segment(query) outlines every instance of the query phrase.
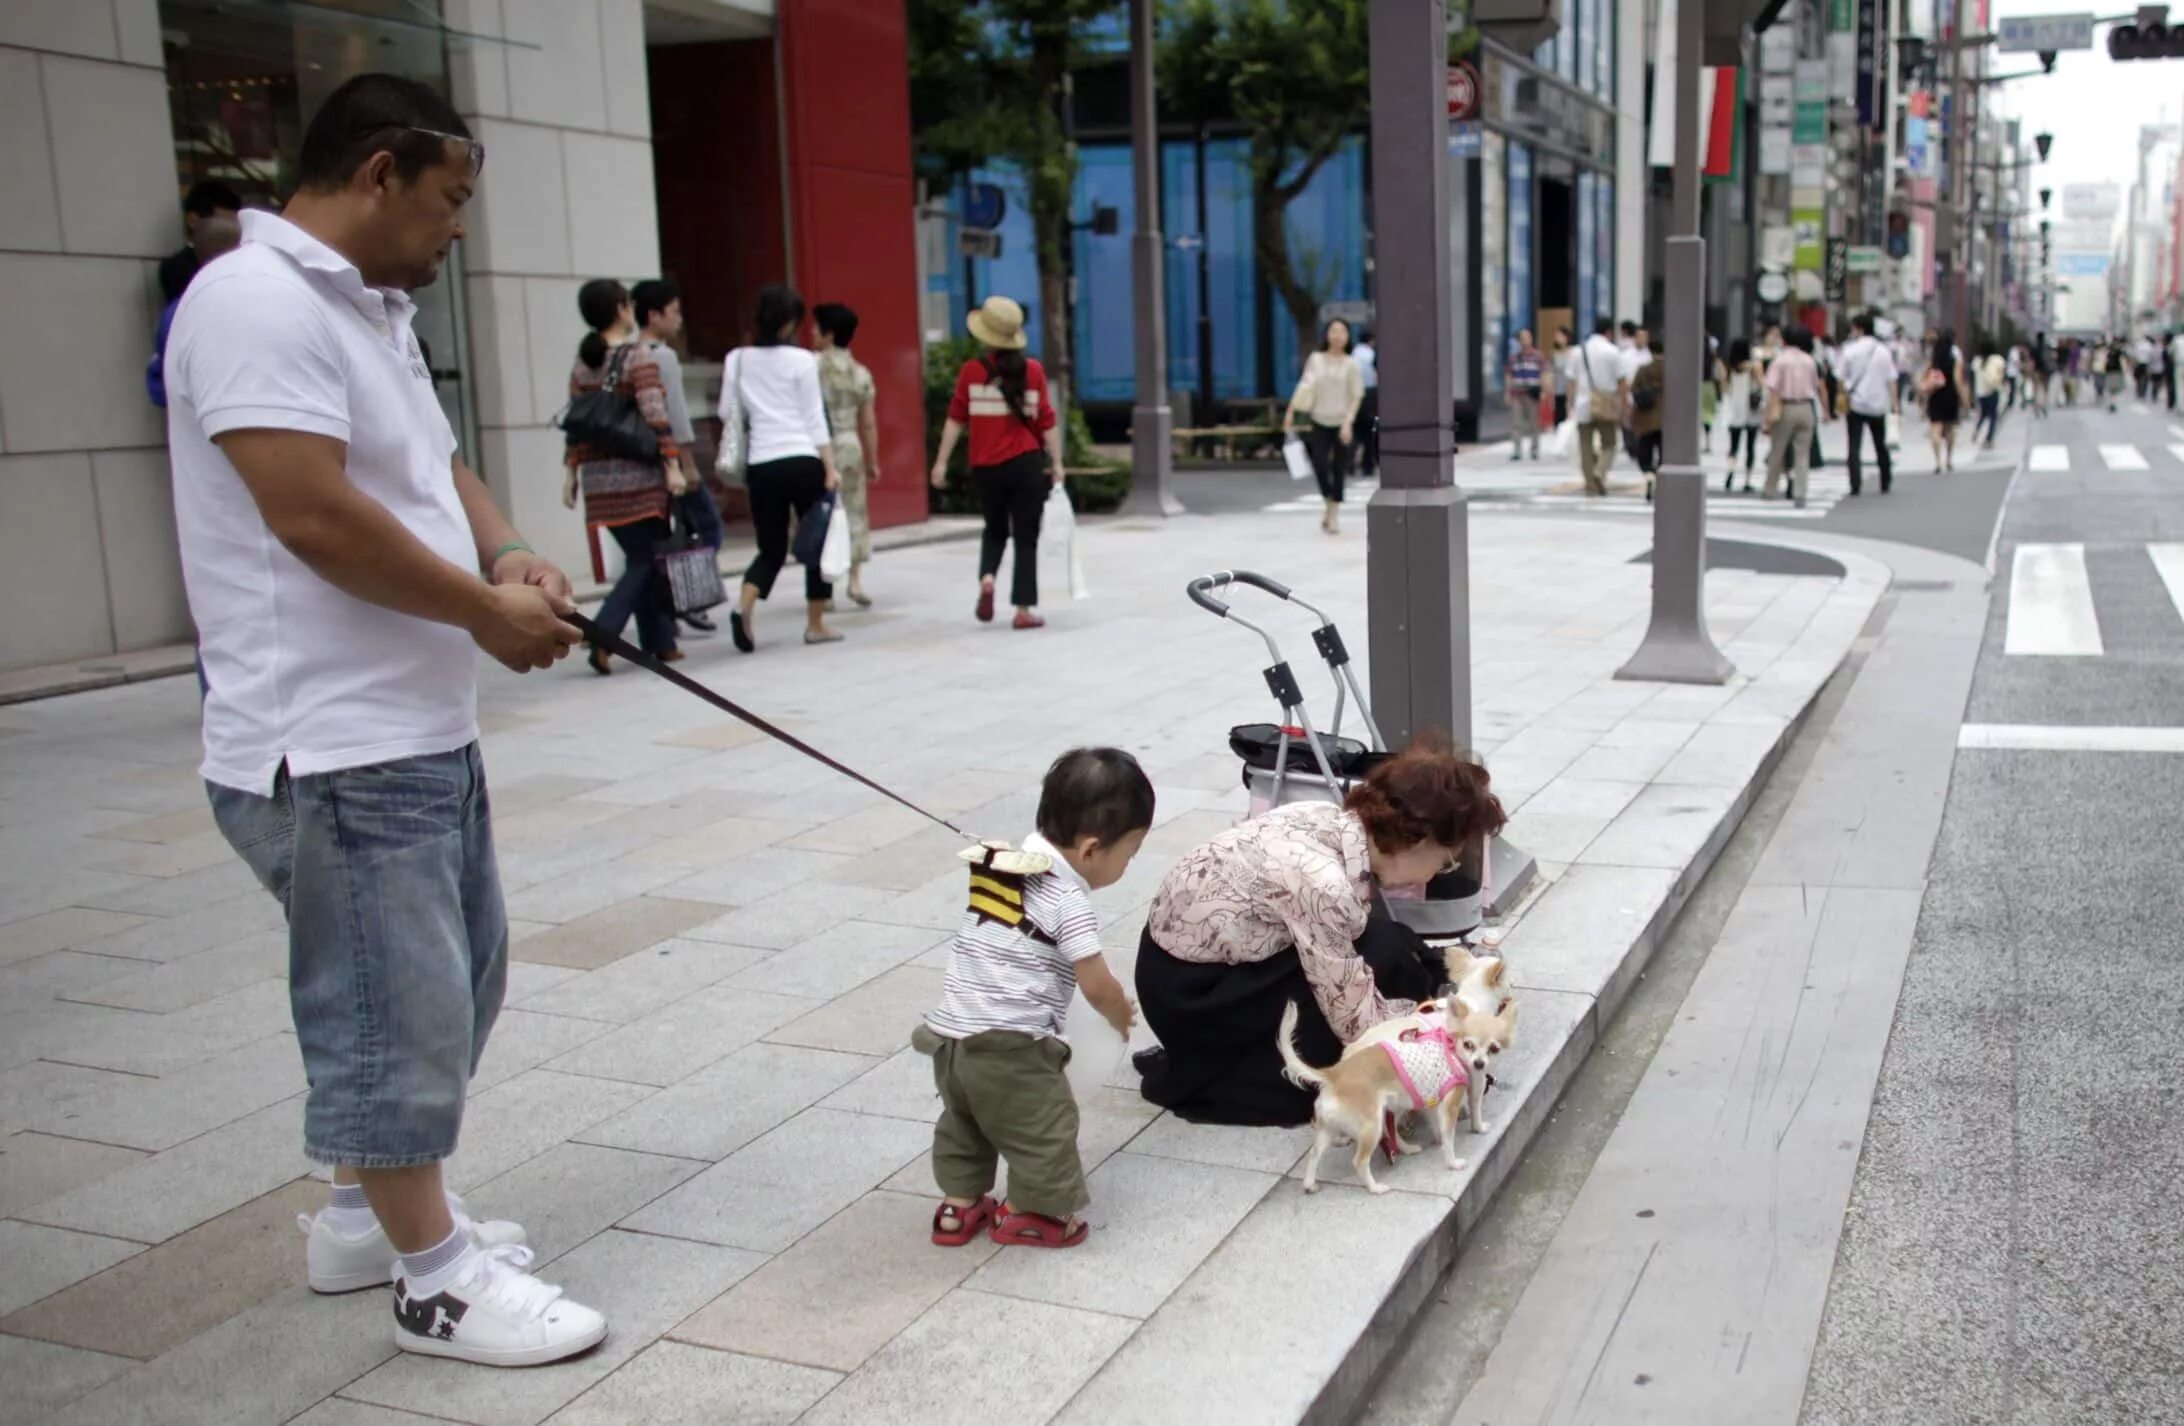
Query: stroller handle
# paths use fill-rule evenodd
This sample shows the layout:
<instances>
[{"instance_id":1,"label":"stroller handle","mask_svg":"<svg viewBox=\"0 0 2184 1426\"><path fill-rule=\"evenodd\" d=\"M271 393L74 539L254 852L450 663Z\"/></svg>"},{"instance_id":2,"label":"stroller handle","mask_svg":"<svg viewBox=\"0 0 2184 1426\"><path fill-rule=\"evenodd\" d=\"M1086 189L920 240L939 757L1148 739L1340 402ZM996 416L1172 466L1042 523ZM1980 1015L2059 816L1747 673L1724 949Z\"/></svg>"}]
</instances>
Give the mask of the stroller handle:
<instances>
[{"instance_id":1,"label":"stroller handle","mask_svg":"<svg viewBox=\"0 0 2184 1426\"><path fill-rule=\"evenodd\" d=\"M1278 599L1286 601L1292 598L1291 590L1278 582L1250 571L1223 571L1211 575L1201 576L1190 581L1185 592L1192 601L1218 617L1230 618L1229 604L1213 597L1210 591L1234 584L1256 588Z\"/></svg>"}]
</instances>

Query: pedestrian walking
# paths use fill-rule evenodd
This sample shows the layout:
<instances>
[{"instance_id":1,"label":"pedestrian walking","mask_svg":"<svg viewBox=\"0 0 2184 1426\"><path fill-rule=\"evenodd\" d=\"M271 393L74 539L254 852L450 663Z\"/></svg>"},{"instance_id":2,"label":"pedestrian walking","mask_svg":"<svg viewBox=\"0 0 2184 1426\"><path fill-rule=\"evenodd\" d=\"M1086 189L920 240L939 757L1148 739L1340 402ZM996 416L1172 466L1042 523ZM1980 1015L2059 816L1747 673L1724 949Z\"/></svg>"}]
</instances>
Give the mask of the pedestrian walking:
<instances>
[{"instance_id":1,"label":"pedestrian walking","mask_svg":"<svg viewBox=\"0 0 2184 1426\"><path fill-rule=\"evenodd\" d=\"M1558 326L1553 338L1550 362L1554 424L1558 427L1570 419L1572 396L1579 386L1578 366L1579 354L1569 326Z\"/></svg>"},{"instance_id":2,"label":"pedestrian walking","mask_svg":"<svg viewBox=\"0 0 2184 1426\"><path fill-rule=\"evenodd\" d=\"M1966 398L1963 362L1952 331L1944 330L1934 337L1921 381L1921 389L1937 471L1951 471L1958 425Z\"/></svg>"},{"instance_id":3,"label":"pedestrian walking","mask_svg":"<svg viewBox=\"0 0 2184 1426\"><path fill-rule=\"evenodd\" d=\"M1516 348L1506 368L1506 396L1512 419L1511 461L1521 460L1526 439L1531 442L1531 458L1536 462L1540 455L1540 417L1546 374L1546 357L1534 344L1532 330L1523 328L1517 335Z\"/></svg>"},{"instance_id":4,"label":"pedestrian walking","mask_svg":"<svg viewBox=\"0 0 2184 1426\"><path fill-rule=\"evenodd\" d=\"M1789 480L1787 494L1799 508L1805 507L1810 465L1810 447L1818 422L1818 408L1823 392L1819 371L1810 351L1813 343L1811 332L1801 327L1791 331L1782 350L1768 366L1765 381L1770 448L1763 498L1773 498L1787 469Z\"/></svg>"},{"instance_id":5,"label":"pedestrian walking","mask_svg":"<svg viewBox=\"0 0 2184 1426\"><path fill-rule=\"evenodd\" d=\"M414 330L414 291L435 282L479 180L484 155L453 106L421 82L367 72L332 90L304 130L283 212L243 214L243 245L191 284L174 324L168 362L168 434L181 562L206 674L202 773L217 826L281 907L288 929L288 992L308 1087L302 1111L304 1155L333 1170L327 1206L307 1220L307 1282L320 1293L387 1289L398 1349L490 1365L536 1365L576 1355L605 1338L606 1320L523 1269L532 1260L516 1223L473 1221L447 1190L441 1166L456 1149L469 1087L504 997L509 937L479 743L475 668L479 648L517 673L551 666L579 641L568 578L526 544L461 457Z\"/></svg>"},{"instance_id":6,"label":"pedestrian walking","mask_svg":"<svg viewBox=\"0 0 2184 1426\"><path fill-rule=\"evenodd\" d=\"M943 487L953 449L968 427L971 479L978 490L984 515L976 618L987 623L994 617L997 575L1003 552L1013 539L1015 547L1011 598L1016 608L1014 628L1028 630L1045 626L1038 613L1037 552L1043 513L1050 488L1064 481L1064 442L1041 363L1025 356L1024 315L1018 303L997 294L971 313L967 325L984 350L961 367L931 474L932 485Z\"/></svg>"},{"instance_id":7,"label":"pedestrian walking","mask_svg":"<svg viewBox=\"0 0 2184 1426\"><path fill-rule=\"evenodd\" d=\"M2172 412L2176 411L2179 368L2184 365L2184 329L2171 334L2166 343L2164 357L2164 391L2167 409Z\"/></svg>"},{"instance_id":8,"label":"pedestrian walking","mask_svg":"<svg viewBox=\"0 0 2184 1426\"><path fill-rule=\"evenodd\" d=\"M1324 504L1322 528L1329 534L1339 533L1339 515L1349 468L1354 426L1364 393L1362 370L1350 354L1350 332L1347 324L1337 317L1325 324L1319 349L1311 353L1283 417L1284 435L1293 433L1298 412L1306 414L1308 427L1304 440Z\"/></svg>"},{"instance_id":9,"label":"pedestrian walking","mask_svg":"<svg viewBox=\"0 0 2184 1426\"><path fill-rule=\"evenodd\" d=\"M871 608L872 601L863 588L862 571L871 558L869 487L879 483L876 389L870 371L851 355L850 347L860 324L856 311L840 303L821 303L813 311L821 388L832 436L833 459L841 481L842 508L850 523L851 559L845 593L858 608Z\"/></svg>"},{"instance_id":10,"label":"pedestrian walking","mask_svg":"<svg viewBox=\"0 0 2184 1426\"><path fill-rule=\"evenodd\" d=\"M1639 374L1652 359L1650 330L1626 321L1622 326L1629 344L1621 349L1619 375L1626 388L1621 420L1621 432L1624 449L1635 465L1641 465L1634 406L1630 402L1630 390Z\"/></svg>"},{"instance_id":11,"label":"pedestrian walking","mask_svg":"<svg viewBox=\"0 0 2184 1426\"><path fill-rule=\"evenodd\" d=\"M2043 337L2035 340L2030 349L2031 385L2030 396L2033 416L2044 420L2049 414L2049 398L2054 376L2053 360L2050 349Z\"/></svg>"},{"instance_id":12,"label":"pedestrian walking","mask_svg":"<svg viewBox=\"0 0 2184 1426\"><path fill-rule=\"evenodd\" d=\"M1841 352L1841 379L1845 395L1848 453L1846 462L1851 496L1860 495L1862 486L1861 452L1865 433L1871 431L1881 493L1888 493L1892 486L1892 463L1887 438L1888 416L1900 410L1900 384L1891 348L1875 336L1872 316L1862 313L1851 318L1852 339Z\"/></svg>"},{"instance_id":13,"label":"pedestrian walking","mask_svg":"<svg viewBox=\"0 0 2184 1426\"><path fill-rule=\"evenodd\" d=\"M183 198L184 245L162 259L157 270L163 305L178 301L202 265L214 255L232 249L240 239L239 216L245 205L233 186L215 179L195 182ZM223 235L216 252L209 255L199 230L209 222L237 236L231 241Z\"/></svg>"},{"instance_id":14,"label":"pedestrian walking","mask_svg":"<svg viewBox=\"0 0 2184 1426\"><path fill-rule=\"evenodd\" d=\"M1726 362L1728 449L1729 464L1724 483L1724 493L1730 492L1737 482L1737 463L1740 443L1743 449L1743 493L1752 494L1752 478L1764 404L1763 373L1747 339L1740 337L1731 341Z\"/></svg>"},{"instance_id":15,"label":"pedestrian walking","mask_svg":"<svg viewBox=\"0 0 2184 1426\"><path fill-rule=\"evenodd\" d=\"M1720 416L1720 401L1724 379L1724 369L1713 338L1709 337L1709 350L1700 392L1700 449L1702 455L1711 455L1714 431Z\"/></svg>"},{"instance_id":16,"label":"pedestrian walking","mask_svg":"<svg viewBox=\"0 0 2184 1426\"><path fill-rule=\"evenodd\" d=\"M1977 363L1974 378L1979 415L1975 422L1974 439L1979 442L1982 450L1991 450L1994 445L2007 376L2006 361L1996 349L1990 339L1982 344L1982 354ZM1983 426L1985 434L1982 440L1980 433Z\"/></svg>"},{"instance_id":17,"label":"pedestrian walking","mask_svg":"<svg viewBox=\"0 0 2184 1426\"><path fill-rule=\"evenodd\" d=\"M1360 330L1352 354L1360 372L1363 394L1355 426L1357 453L1356 467L1362 478L1371 479L1377 476L1379 459L1377 350L1370 331Z\"/></svg>"},{"instance_id":18,"label":"pedestrian walking","mask_svg":"<svg viewBox=\"0 0 2184 1426\"><path fill-rule=\"evenodd\" d=\"M1646 499L1650 502L1654 496L1655 479L1660 471L1662 452L1662 419L1664 414L1666 369L1661 346L1648 345L1649 360L1632 378L1629 394L1637 464L1645 476Z\"/></svg>"},{"instance_id":19,"label":"pedestrian walking","mask_svg":"<svg viewBox=\"0 0 2184 1426\"><path fill-rule=\"evenodd\" d=\"M725 361L720 411L723 426L740 425L744 471L758 551L745 573L736 609L730 615L731 638L740 652L755 651L755 611L770 593L789 556L794 528L841 487L824 406L817 356L793 341L807 310L801 296L787 284L769 283L758 290L750 344L729 353ZM843 636L825 622L833 588L816 561L805 564L806 646L839 643Z\"/></svg>"},{"instance_id":20,"label":"pedestrian walking","mask_svg":"<svg viewBox=\"0 0 2184 1426\"><path fill-rule=\"evenodd\" d=\"M658 442L658 454L646 459L572 438L565 448L564 506L575 510L580 498L588 530L607 532L623 553L623 567L595 619L602 638L588 650L588 664L599 676L611 673L611 658L603 640L616 638L634 616L640 648L667 663L680 660L671 587L655 560L671 533L670 504L690 488L672 426L660 366L638 336L631 293L616 279L603 278L589 281L578 290L578 310L591 331L580 342L569 380L570 401L604 389L630 403Z\"/></svg>"},{"instance_id":21,"label":"pedestrian walking","mask_svg":"<svg viewBox=\"0 0 2184 1426\"><path fill-rule=\"evenodd\" d=\"M1579 461L1587 496L1606 496L1606 477L1612 465L1628 386L1621 374L1622 355L1614 341L1612 319L1601 318L1594 333L1578 351L1579 382L1572 399L1579 419L1578 431Z\"/></svg>"},{"instance_id":22,"label":"pedestrian walking","mask_svg":"<svg viewBox=\"0 0 2184 1426\"><path fill-rule=\"evenodd\" d=\"M681 354L677 346L684 328L679 286L667 278L642 281L631 289L632 312L644 352L656 363L667 406L669 426L679 451L686 487L674 500L674 511L697 543L718 551L724 542L724 527L718 506L695 462L695 432L690 418ZM704 611L678 611L676 617L685 625L707 634L718 628Z\"/></svg>"},{"instance_id":23,"label":"pedestrian walking","mask_svg":"<svg viewBox=\"0 0 2184 1426\"><path fill-rule=\"evenodd\" d=\"M2013 411L2019 406L2024 366L2024 349L2022 343L2011 343L2007 351L2005 377L2006 392L2005 411Z\"/></svg>"}]
</instances>

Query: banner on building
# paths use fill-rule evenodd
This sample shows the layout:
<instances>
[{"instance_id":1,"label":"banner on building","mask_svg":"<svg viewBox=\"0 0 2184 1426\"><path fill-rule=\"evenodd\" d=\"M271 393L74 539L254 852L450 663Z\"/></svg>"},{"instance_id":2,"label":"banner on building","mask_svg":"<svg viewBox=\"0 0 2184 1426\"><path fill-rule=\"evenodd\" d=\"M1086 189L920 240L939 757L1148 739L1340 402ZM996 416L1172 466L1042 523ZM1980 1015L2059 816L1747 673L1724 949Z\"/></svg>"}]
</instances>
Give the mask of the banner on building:
<instances>
[{"instance_id":1,"label":"banner on building","mask_svg":"<svg viewBox=\"0 0 2184 1426\"><path fill-rule=\"evenodd\" d=\"M1737 67L1719 67L1705 72L1712 81L1709 93L1702 93L1704 130L1703 175L1707 182L1734 184L1741 182L1743 167L1743 75Z\"/></svg>"},{"instance_id":2,"label":"banner on building","mask_svg":"<svg viewBox=\"0 0 2184 1426\"><path fill-rule=\"evenodd\" d=\"M1856 83L1855 92L1858 120L1861 127L1872 130L1885 130L1883 95L1886 86L1885 33L1879 0L1857 0L1856 61Z\"/></svg>"},{"instance_id":3,"label":"banner on building","mask_svg":"<svg viewBox=\"0 0 2184 1426\"><path fill-rule=\"evenodd\" d=\"M1826 60L1798 60L1794 80L1793 141L1800 144L1825 143L1827 136L1827 103L1829 91L1829 68Z\"/></svg>"}]
</instances>

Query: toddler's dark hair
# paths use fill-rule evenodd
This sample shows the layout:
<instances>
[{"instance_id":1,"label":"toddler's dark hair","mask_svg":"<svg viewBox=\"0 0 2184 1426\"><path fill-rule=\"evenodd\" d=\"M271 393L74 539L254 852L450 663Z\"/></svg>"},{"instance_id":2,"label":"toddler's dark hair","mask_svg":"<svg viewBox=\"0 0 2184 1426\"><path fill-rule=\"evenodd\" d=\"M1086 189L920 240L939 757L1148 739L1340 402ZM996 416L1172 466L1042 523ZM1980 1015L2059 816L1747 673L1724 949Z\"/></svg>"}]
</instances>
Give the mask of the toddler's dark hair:
<instances>
[{"instance_id":1,"label":"toddler's dark hair","mask_svg":"<svg viewBox=\"0 0 2184 1426\"><path fill-rule=\"evenodd\" d=\"M1044 780L1036 820L1038 832L1058 847L1067 847L1088 836L1110 846L1131 833L1151 827L1156 798L1150 781L1133 755L1116 748L1078 748L1065 753L1054 762Z\"/></svg>"}]
</instances>

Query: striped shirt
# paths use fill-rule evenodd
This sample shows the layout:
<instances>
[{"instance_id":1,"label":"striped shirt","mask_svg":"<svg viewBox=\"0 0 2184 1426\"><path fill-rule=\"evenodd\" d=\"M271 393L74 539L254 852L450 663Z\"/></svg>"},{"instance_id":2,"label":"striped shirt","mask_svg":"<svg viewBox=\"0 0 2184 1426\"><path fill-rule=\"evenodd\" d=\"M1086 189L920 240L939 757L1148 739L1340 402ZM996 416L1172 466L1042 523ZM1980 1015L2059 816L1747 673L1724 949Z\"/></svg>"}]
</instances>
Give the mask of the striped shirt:
<instances>
[{"instance_id":1,"label":"striped shirt","mask_svg":"<svg viewBox=\"0 0 2184 1426\"><path fill-rule=\"evenodd\" d=\"M1026 385L1022 420L1010 409L998 378L981 358L966 361L959 372L947 418L969 428L968 462L973 469L993 467L1040 449L1040 437L1057 424L1041 362L1026 358Z\"/></svg>"},{"instance_id":2,"label":"striped shirt","mask_svg":"<svg viewBox=\"0 0 2184 1426\"><path fill-rule=\"evenodd\" d=\"M1101 954L1098 920L1084 882L1046 840L1036 835L1025 840L1024 849L1050 858L1052 871L1027 879L1023 895L1027 919L1049 942L968 911L953 943L940 1002L924 1019L935 1034L956 1040L994 1029L1035 1035L1061 1037L1077 981L1075 963Z\"/></svg>"}]
</instances>

